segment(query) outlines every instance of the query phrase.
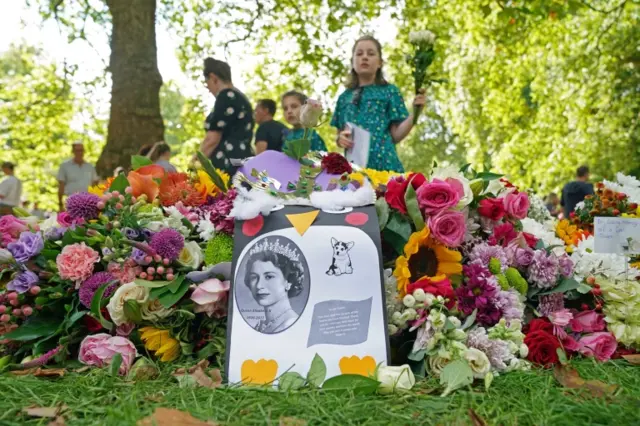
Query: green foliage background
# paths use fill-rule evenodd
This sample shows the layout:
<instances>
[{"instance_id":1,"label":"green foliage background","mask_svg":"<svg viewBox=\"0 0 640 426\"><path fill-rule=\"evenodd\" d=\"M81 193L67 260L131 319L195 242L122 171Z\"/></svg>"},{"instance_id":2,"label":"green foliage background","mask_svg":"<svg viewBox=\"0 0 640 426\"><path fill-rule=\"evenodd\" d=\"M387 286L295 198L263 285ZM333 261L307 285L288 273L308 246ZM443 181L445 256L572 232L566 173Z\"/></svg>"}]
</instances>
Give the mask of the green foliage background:
<instances>
[{"instance_id":1,"label":"green foliage background","mask_svg":"<svg viewBox=\"0 0 640 426\"><path fill-rule=\"evenodd\" d=\"M406 169L426 171L436 162L458 164L468 161L509 175L514 182L542 193L559 189L582 163L590 165L595 178L612 177L617 172L638 174L640 170L640 52L640 7L637 1L571 0L490 1L486 0L311 0L301 3L294 0L186 0L182 2L159 0L158 25L168 28L179 40L177 56L184 72L195 81L200 81L202 58L212 55L250 59L253 66L244 73L247 94L254 100L269 97L278 100L282 93L295 88L321 100L329 107L320 132L332 148L335 132L328 124L332 108L349 69L350 50L355 39L366 32L379 36L381 20L395 24L398 36L384 46L385 74L403 91L409 107L414 85L404 56L411 52L407 37L411 30L429 29L437 34L437 56L430 73L446 82L430 87L428 106L415 130L398 147ZM89 160L95 160L105 137L105 117L96 117L86 97L79 96L73 68L54 66L33 46L15 46L0 58L0 135L1 157L20 163L19 175L25 180L26 198L53 208L54 174L71 140L84 140L89 148ZM176 164L185 168L203 135L202 124L207 111L202 98L186 98L174 83L166 82L160 94L166 129L165 139L174 147ZM85 38L83 23L90 21L110 31L108 11L100 1L86 2L87 7L68 6L47 0L32 1L46 19L58 19L71 38ZM104 84L107 73L84 85Z\"/></svg>"}]
</instances>

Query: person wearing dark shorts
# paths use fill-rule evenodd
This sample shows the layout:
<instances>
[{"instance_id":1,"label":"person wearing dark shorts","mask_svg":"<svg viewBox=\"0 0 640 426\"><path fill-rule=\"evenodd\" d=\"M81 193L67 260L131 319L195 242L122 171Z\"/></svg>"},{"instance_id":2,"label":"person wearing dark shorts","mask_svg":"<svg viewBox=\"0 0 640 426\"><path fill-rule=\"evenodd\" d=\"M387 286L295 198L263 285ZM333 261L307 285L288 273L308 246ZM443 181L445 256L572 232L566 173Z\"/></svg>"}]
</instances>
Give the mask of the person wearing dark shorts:
<instances>
[{"instance_id":1,"label":"person wearing dark shorts","mask_svg":"<svg viewBox=\"0 0 640 426\"><path fill-rule=\"evenodd\" d=\"M255 149L257 155L267 150L282 151L284 139L288 129L285 125L280 122L273 119L276 111L276 102L270 99L262 99L257 102L254 115L256 123L259 125L255 138Z\"/></svg>"}]
</instances>

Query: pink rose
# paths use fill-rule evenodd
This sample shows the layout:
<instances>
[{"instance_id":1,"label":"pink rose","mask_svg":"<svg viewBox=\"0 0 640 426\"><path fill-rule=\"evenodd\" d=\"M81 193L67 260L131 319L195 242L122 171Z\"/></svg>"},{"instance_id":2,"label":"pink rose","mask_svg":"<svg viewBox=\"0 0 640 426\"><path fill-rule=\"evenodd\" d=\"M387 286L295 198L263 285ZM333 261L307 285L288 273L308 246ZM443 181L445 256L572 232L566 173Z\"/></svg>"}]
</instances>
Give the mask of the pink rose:
<instances>
[{"instance_id":1,"label":"pink rose","mask_svg":"<svg viewBox=\"0 0 640 426\"><path fill-rule=\"evenodd\" d=\"M457 205L460 199L460 194L452 185L444 181L435 179L431 182L428 182L422 185L417 191L417 197L420 208L428 215L432 215Z\"/></svg>"},{"instance_id":2,"label":"pink rose","mask_svg":"<svg viewBox=\"0 0 640 426\"><path fill-rule=\"evenodd\" d=\"M455 211L443 211L433 216L430 216L428 220L428 225L432 235L434 238L443 244L450 247L458 247L463 241L466 230L466 221L463 213Z\"/></svg>"},{"instance_id":3,"label":"pink rose","mask_svg":"<svg viewBox=\"0 0 640 426\"><path fill-rule=\"evenodd\" d=\"M518 193L508 193L503 199L504 205L507 215L514 219L523 219L527 217L529 206L529 202L527 193L523 192Z\"/></svg>"},{"instance_id":4,"label":"pink rose","mask_svg":"<svg viewBox=\"0 0 640 426\"><path fill-rule=\"evenodd\" d=\"M83 281L87 279L92 275L95 263L99 262L100 258L98 253L90 247L86 246L84 242L65 246L60 254L56 257L56 263L59 273L62 278L77 281Z\"/></svg>"},{"instance_id":5,"label":"pink rose","mask_svg":"<svg viewBox=\"0 0 640 426\"><path fill-rule=\"evenodd\" d=\"M1 217L0 218L0 235L2 235L2 243L5 247L9 242L15 242L18 238L21 233L29 230L29 229L25 221L19 219L12 215L6 215Z\"/></svg>"},{"instance_id":6,"label":"pink rose","mask_svg":"<svg viewBox=\"0 0 640 426\"><path fill-rule=\"evenodd\" d=\"M80 346L78 359L81 363L92 366L103 367L109 365L112 359L116 354L120 353L122 357L122 362L119 371L119 375L126 375L131 367L137 354L136 348L131 341L126 338L119 336L111 336L105 333L101 333L85 337Z\"/></svg>"},{"instance_id":7,"label":"pink rose","mask_svg":"<svg viewBox=\"0 0 640 426\"><path fill-rule=\"evenodd\" d=\"M582 346L579 350L580 353L586 356L594 356L599 361L603 362L609 360L617 348L617 342L615 338L611 333L605 332L597 332L581 337L578 343Z\"/></svg>"},{"instance_id":8,"label":"pink rose","mask_svg":"<svg viewBox=\"0 0 640 426\"><path fill-rule=\"evenodd\" d=\"M593 310L583 311L575 314L573 318L569 324L573 332L582 333L586 333L599 332L604 330L605 328L604 316L600 314Z\"/></svg>"},{"instance_id":9,"label":"pink rose","mask_svg":"<svg viewBox=\"0 0 640 426\"><path fill-rule=\"evenodd\" d=\"M197 313L204 312L210 317L223 318L227 313L227 301L230 285L230 281L222 281L215 279L209 279L198 285L191 295L191 300L195 302L196 304L194 311Z\"/></svg>"}]
</instances>

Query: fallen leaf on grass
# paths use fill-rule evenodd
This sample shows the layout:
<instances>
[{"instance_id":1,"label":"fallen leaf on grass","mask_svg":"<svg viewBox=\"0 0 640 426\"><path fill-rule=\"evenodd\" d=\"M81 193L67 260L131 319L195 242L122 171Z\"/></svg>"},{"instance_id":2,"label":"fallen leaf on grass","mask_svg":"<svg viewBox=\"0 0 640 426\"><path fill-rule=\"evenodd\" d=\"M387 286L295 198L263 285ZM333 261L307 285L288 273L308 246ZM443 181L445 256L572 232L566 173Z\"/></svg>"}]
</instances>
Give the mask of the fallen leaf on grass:
<instances>
[{"instance_id":1,"label":"fallen leaf on grass","mask_svg":"<svg viewBox=\"0 0 640 426\"><path fill-rule=\"evenodd\" d=\"M78 368L72 371L75 373L83 373L90 370L91 367L87 366L83 366L85 367L83 367Z\"/></svg>"},{"instance_id":2,"label":"fallen leaf on grass","mask_svg":"<svg viewBox=\"0 0 640 426\"><path fill-rule=\"evenodd\" d=\"M480 416L471 408L468 411L469 416L471 419L472 424L475 426L487 426L487 424L485 420Z\"/></svg>"},{"instance_id":3,"label":"fallen leaf on grass","mask_svg":"<svg viewBox=\"0 0 640 426\"><path fill-rule=\"evenodd\" d=\"M59 405L61 406L47 407L31 407L23 408L23 412L29 416L33 417L48 418L56 418L69 408L65 405Z\"/></svg>"},{"instance_id":4,"label":"fallen leaf on grass","mask_svg":"<svg viewBox=\"0 0 640 426\"><path fill-rule=\"evenodd\" d=\"M211 421L205 422L190 415L189 413L174 409L162 408L157 408L152 415L142 419L137 422L137 426L174 426L178 425L185 426L217 426L218 423Z\"/></svg>"},{"instance_id":5,"label":"fallen leaf on grass","mask_svg":"<svg viewBox=\"0 0 640 426\"><path fill-rule=\"evenodd\" d=\"M34 368L23 370L19 370L11 371L11 374L18 376L32 375L35 377L63 377L66 371L65 369L61 368L57 368L45 369L38 367L39 368Z\"/></svg>"},{"instance_id":6,"label":"fallen leaf on grass","mask_svg":"<svg viewBox=\"0 0 640 426\"><path fill-rule=\"evenodd\" d=\"M296 418L294 417L280 417L279 422L279 426L306 426L307 422L305 420Z\"/></svg>"},{"instance_id":7,"label":"fallen leaf on grass","mask_svg":"<svg viewBox=\"0 0 640 426\"><path fill-rule=\"evenodd\" d=\"M63 417L61 416L59 416L49 423L48 422L48 426L66 426L66 423Z\"/></svg>"},{"instance_id":8,"label":"fallen leaf on grass","mask_svg":"<svg viewBox=\"0 0 640 426\"><path fill-rule=\"evenodd\" d=\"M572 389L582 389L588 391L592 396L597 397L611 396L618 389L618 385L607 384L598 380L584 380L575 369L569 366L557 365L554 369L553 374L557 381L564 387Z\"/></svg>"},{"instance_id":9,"label":"fallen leaf on grass","mask_svg":"<svg viewBox=\"0 0 640 426\"><path fill-rule=\"evenodd\" d=\"M181 368L174 371L173 376L177 379L181 386L199 386L214 389L220 387L222 384L222 377L219 369L211 369L207 371L209 364L208 360L201 360L198 364L187 369Z\"/></svg>"},{"instance_id":10,"label":"fallen leaf on grass","mask_svg":"<svg viewBox=\"0 0 640 426\"><path fill-rule=\"evenodd\" d=\"M622 356L625 360L634 365L640 365L640 354L632 354L630 355L624 355Z\"/></svg>"}]
</instances>

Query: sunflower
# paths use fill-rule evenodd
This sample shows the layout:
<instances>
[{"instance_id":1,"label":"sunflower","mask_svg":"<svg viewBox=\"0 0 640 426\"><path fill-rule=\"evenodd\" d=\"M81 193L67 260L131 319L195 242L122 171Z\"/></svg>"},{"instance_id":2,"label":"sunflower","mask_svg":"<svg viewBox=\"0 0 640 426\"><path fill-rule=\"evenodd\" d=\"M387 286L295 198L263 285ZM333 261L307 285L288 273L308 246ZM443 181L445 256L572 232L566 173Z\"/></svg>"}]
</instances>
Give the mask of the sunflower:
<instances>
[{"instance_id":1,"label":"sunflower","mask_svg":"<svg viewBox=\"0 0 640 426\"><path fill-rule=\"evenodd\" d=\"M450 276L462 273L462 256L460 252L449 249L430 237L430 232L429 228L425 226L423 230L413 233L410 237L404 248L404 256L399 256L396 261L396 267L394 271L394 276L396 277L398 290L400 297L406 295L407 287L410 283L415 282L424 277L429 277L435 281L439 281Z\"/></svg>"},{"instance_id":2,"label":"sunflower","mask_svg":"<svg viewBox=\"0 0 640 426\"><path fill-rule=\"evenodd\" d=\"M205 194L214 196L221 190L213 182L211 178L207 172L201 169L197 171L198 181L194 185L197 191ZM216 171L223 181L227 188L229 183L230 178L229 174L221 170L216 169Z\"/></svg>"},{"instance_id":3,"label":"sunflower","mask_svg":"<svg viewBox=\"0 0 640 426\"><path fill-rule=\"evenodd\" d=\"M145 348L150 351L155 353L161 362L169 362L178 358L181 352L181 348L178 340L170 336L169 330L150 327L144 327L139 330L141 339L144 343Z\"/></svg>"}]
</instances>

